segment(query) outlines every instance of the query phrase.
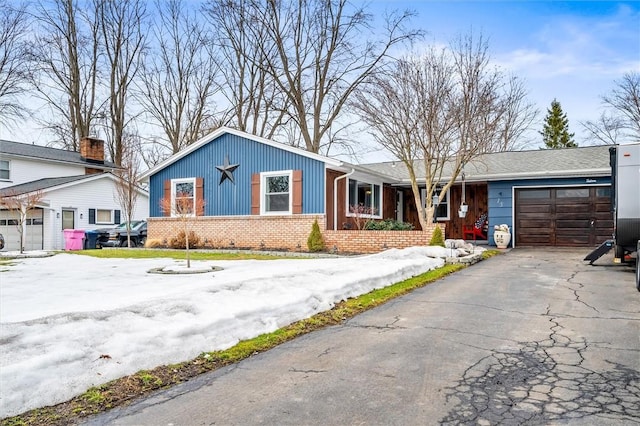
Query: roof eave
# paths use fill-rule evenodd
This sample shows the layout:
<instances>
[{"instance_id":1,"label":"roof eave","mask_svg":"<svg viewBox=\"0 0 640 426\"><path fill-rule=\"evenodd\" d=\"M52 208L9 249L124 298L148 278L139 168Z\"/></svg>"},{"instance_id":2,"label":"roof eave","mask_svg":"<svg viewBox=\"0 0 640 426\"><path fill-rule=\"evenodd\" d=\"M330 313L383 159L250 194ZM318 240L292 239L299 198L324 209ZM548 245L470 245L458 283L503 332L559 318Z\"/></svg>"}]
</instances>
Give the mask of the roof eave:
<instances>
[{"instance_id":1,"label":"roof eave","mask_svg":"<svg viewBox=\"0 0 640 426\"><path fill-rule=\"evenodd\" d=\"M152 168L141 174L139 181L146 181L151 176L201 147L225 134L230 134L290 152L320 161L329 166L338 167L342 166L343 162L298 148L290 146L261 137L253 135L234 129L226 127L222 127L204 136L186 148L170 157Z\"/></svg>"},{"instance_id":2,"label":"roof eave","mask_svg":"<svg viewBox=\"0 0 640 426\"><path fill-rule=\"evenodd\" d=\"M115 165L107 165L99 163L95 163L79 161L60 160L37 156L16 154L14 153L3 153L3 157L4 156L11 158L15 158L26 159L32 161L38 161L56 163L71 165L76 165L78 166L109 171L122 168L114 164Z\"/></svg>"},{"instance_id":3,"label":"roof eave","mask_svg":"<svg viewBox=\"0 0 640 426\"><path fill-rule=\"evenodd\" d=\"M599 169L583 169L568 171L550 171L528 172L501 174L493 174L466 176L465 179L466 182L481 182L494 181L517 180L535 179L546 178L572 178L595 177L611 177L611 168ZM406 178L401 180L402 183L410 183L410 179ZM441 181L448 181L451 176L444 176ZM417 183L424 183L426 179L417 179ZM461 182L460 175L455 182Z\"/></svg>"}]
</instances>

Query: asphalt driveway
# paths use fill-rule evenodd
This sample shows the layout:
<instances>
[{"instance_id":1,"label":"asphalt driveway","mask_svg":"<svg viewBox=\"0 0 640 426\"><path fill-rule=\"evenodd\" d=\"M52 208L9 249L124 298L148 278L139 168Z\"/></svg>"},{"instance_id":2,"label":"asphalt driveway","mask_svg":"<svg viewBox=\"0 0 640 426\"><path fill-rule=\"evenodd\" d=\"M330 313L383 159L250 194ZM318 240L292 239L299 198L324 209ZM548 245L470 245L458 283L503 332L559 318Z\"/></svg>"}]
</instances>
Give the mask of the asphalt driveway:
<instances>
[{"instance_id":1,"label":"asphalt driveway","mask_svg":"<svg viewBox=\"0 0 640 426\"><path fill-rule=\"evenodd\" d=\"M521 424L640 425L640 293L635 290L633 269L611 264L608 257L590 266L581 261L588 249L517 249L480 263L355 318L340 326L315 332L230 367L203 376L123 408L119 408L89 420L93 425L243 425L256 424L301 425L310 424L351 425Z\"/></svg>"}]
</instances>

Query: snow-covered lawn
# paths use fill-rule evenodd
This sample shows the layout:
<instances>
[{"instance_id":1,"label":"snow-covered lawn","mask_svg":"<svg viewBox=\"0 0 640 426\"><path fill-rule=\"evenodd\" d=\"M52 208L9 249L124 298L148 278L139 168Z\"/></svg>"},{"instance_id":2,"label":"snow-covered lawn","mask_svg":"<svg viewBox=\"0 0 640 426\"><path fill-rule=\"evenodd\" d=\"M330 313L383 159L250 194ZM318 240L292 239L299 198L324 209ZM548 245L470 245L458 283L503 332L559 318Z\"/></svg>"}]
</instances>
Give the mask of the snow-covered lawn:
<instances>
[{"instance_id":1,"label":"snow-covered lawn","mask_svg":"<svg viewBox=\"0 0 640 426\"><path fill-rule=\"evenodd\" d=\"M225 268L218 272L194 275L162 275L146 273L150 269L184 262L167 259L103 259L71 254L59 254L53 257L19 259L0 274L0 419L32 409L63 402L93 386L145 369L192 359L202 352L228 348L241 340L251 338L328 309L341 300L392 284L443 265L443 257L451 255L451 250L437 247L414 247L401 250L393 249L375 255L343 258L192 262L193 266L213 265Z\"/></svg>"}]
</instances>

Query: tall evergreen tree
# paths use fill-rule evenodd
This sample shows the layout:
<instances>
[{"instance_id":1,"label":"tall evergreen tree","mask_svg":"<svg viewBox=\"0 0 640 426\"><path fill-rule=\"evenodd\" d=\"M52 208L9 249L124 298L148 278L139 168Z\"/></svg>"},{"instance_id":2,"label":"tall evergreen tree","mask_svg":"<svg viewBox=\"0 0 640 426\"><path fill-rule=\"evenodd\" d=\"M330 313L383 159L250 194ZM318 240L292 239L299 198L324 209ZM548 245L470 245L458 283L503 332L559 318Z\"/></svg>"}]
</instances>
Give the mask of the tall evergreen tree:
<instances>
[{"instance_id":1,"label":"tall evergreen tree","mask_svg":"<svg viewBox=\"0 0 640 426\"><path fill-rule=\"evenodd\" d=\"M573 138L575 133L569 133L569 128L567 116L562 110L560 103L555 99L551 102L551 107L547 110L547 114L544 121L543 130L539 133L543 136L543 140L546 148L555 149L571 147L578 147Z\"/></svg>"}]
</instances>

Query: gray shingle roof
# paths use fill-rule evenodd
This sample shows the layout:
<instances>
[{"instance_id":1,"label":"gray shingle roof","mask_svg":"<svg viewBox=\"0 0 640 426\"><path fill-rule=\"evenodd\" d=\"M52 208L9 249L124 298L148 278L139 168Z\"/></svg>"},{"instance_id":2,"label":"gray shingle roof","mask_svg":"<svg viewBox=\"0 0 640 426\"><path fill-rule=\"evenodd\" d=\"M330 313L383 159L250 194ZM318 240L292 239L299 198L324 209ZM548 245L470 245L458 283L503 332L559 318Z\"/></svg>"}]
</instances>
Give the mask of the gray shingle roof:
<instances>
[{"instance_id":1,"label":"gray shingle roof","mask_svg":"<svg viewBox=\"0 0 640 426\"><path fill-rule=\"evenodd\" d=\"M0 189L0 196L15 195L19 195L37 191L43 190L61 185L86 179L94 177L95 178L96 174L90 174L88 175L71 176L51 178L44 178Z\"/></svg>"},{"instance_id":2,"label":"gray shingle roof","mask_svg":"<svg viewBox=\"0 0 640 426\"><path fill-rule=\"evenodd\" d=\"M502 152L498 153L484 154L464 166L466 181L487 181L540 178L549 177L568 177L609 176L611 172L609 161L609 146L591 146L576 148ZM361 167L408 182L409 177L406 167L403 163L398 161L359 165ZM424 180L424 166L420 160L415 166L419 182ZM451 176L451 165L446 165L443 175L444 180Z\"/></svg>"},{"instance_id":3,"label":"gray shingle roof","mask_svg":"<svg viewBox=\"0 0 640 426\"><path fill-rule=\"evenodd\" d=\"M117 167L114 163L105 161L104 164L100 164L82 159L79 152L69 151L61 149L10 141L4 140L0 140L0 154L3 154L22 157L42 159L51 161L85 165L85 166L100 169L110 170Z\"/></svg>"}]
</instances>

